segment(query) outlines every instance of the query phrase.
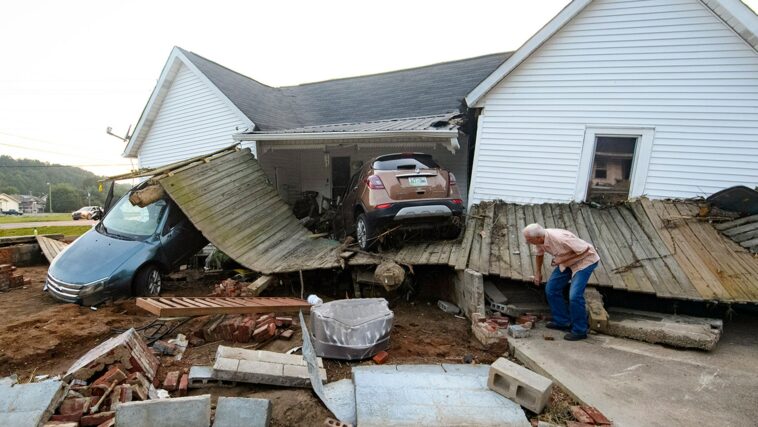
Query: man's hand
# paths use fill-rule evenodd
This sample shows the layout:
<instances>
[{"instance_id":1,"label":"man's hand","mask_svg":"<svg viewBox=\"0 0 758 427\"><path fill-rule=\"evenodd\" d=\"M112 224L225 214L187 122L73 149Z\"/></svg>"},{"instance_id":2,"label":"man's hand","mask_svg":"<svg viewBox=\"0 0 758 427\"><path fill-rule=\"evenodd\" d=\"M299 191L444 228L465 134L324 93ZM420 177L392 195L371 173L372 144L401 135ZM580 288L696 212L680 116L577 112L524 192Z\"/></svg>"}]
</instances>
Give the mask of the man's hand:
<instances>
[{"instance_id":1,"label":"man's hand","mask_svg":"<svg viewBox=\"0 0 758 427\"><path fill-rule=\"evenodd\" d=\"M532 276L532 278L533 284L539 287L540 286L542 282L542 278L541 275L535 275L537 276Z\"/></svg>"}]
</instances>

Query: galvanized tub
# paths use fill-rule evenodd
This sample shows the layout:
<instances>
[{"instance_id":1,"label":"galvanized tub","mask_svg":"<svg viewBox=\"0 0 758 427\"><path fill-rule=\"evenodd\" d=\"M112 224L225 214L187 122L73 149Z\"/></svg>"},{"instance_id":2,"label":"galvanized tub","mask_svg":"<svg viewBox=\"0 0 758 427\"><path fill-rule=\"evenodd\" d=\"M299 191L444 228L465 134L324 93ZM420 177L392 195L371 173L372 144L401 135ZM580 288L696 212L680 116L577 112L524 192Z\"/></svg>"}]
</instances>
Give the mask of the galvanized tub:
<instances>
[{"instance_id":1,"label":"galvanized tub","mask_svg":"<svg viewBox=\"0 0 758 427\"><path fill-rule=\"evenodd\" d=\"M388 307L388 302L382 298L338 300L313 306L310 312L310 333L317 356L334 359L351 360L359 360L369 358L388 347L390 335L394 319L394 315Z\"/></svg>"}]
</instances>

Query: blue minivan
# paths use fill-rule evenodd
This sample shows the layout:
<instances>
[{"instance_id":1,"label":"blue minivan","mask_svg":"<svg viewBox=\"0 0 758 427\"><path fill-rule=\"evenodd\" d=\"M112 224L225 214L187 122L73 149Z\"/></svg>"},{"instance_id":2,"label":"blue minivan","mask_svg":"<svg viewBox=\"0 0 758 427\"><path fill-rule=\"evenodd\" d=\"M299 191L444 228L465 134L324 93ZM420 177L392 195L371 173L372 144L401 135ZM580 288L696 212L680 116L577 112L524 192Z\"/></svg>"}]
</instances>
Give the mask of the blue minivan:
<instances>
[{"instance_id":1,"label":"blue minivan","mask_svg":"<svg viewBox=\"0 0 758 427\"><path fill-rule=\"evenodd\" d=\"M161 276L174 270L205 246L208 242L170 198L164 197L144 207L131 205L128 192L111 208L100 222L63 250L50 264L44 290L57 300L85 305L96 305L108 299L124 296L158 296L161 290Z\"/></svg>"}]
</instances>

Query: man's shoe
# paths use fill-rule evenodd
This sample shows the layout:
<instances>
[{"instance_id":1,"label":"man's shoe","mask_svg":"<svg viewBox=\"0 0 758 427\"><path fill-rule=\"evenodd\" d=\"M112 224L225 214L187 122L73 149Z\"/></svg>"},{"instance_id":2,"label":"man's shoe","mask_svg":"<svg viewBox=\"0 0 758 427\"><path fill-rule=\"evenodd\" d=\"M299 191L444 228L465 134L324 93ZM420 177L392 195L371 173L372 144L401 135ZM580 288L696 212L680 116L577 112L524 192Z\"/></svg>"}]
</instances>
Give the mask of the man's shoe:
<instances>
[{"instance_id":1,"label":"man's shoe","mask_svg":"<svg viewBox=\"0 0 758 427\"><path fill-rule=\"evenodd\" d=\"M564 334L564 339L568 341L576 341L580 340L585 339L587 338L587 334L578 334L571 332L570 332L565 335Z\"/></svg>"},{"instance_id":2,"label":"man's shoe","mask_svg":"<svg viewBox=\"0 0 758 427\"><path fill-rule=\"evenodd\" d=\"M551 321L546 324L546 327L549 329L564 331L570 331L570 326L568 325L563 326L558 324Z\"/></svg>"}]
</instances>

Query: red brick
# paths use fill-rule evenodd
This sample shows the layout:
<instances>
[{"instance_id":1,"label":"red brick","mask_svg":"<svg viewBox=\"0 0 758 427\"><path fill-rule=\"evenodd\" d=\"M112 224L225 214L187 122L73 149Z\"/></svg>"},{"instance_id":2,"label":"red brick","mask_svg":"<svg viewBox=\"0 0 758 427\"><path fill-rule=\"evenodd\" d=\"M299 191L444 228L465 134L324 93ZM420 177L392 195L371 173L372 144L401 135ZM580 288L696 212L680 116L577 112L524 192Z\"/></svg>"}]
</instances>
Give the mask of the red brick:
<instances>
[{"instance_id":1,"label":"red brick","mask_svg":"<svg viewBox=\"0 0 758 427\"><path fill-rule=\"evenodd\" d=\"M69 422L79 422L82 417L83 413L74 413L76 414L71 414L67 415L57 414L53 415L50 417L50 421Z\"/></svg>"},{"instance_id":2,"label":"red brick","mask_svg":"<svg viewBox=\"0 0 758 427\"><path fill-rule=\"evenodd\" d=\"M592 424L584 423L580 422L572 421L567 421L566 426L567 427L593 427L596 425Z\"/></svg>"},{"instance_id":3,"label":"red brick","mask_svg":"<svg viewBox=\"0 0 758 427\"><path fill-rule=\"evenodd\" d=\"M93 386L102 385L109 385L114 382L120 383L126 379L126 374L117 366L112 366L107 372L100 377L92 384Z\"/></svg>"},{"instance_id":4,"label":"red brick","mask_svg":"<svg viewBox=\"0 0 758 427\"><path fill-rule=\"evenodd\" d=\"M276 334L277 328L275 324L276 323L271 323L268 325L268 329L269 337L273 337Z\"/></svg>"},{"instance_id":5,"label":"red brick","mask_svg":"<svg viewBox=\"0 0 758 427\"><path fill-rule=\"evenodd\" d=\"M520 316L515 320L518 325L522 325L528 322L531 322L533 326L538 321L538 317L534 315L525 314Z\"/></svg>"},{"instance_id":6,"label":"red brick","mask_svg":"<svg viewBox=\"0 0 758 427\"><path fill-rule=\"evenodd\" d=\"M261 326L254 331L253 336L253 340L260 342L264 341L269 338L271 337L268 326Z\"/></svg>"},{"instance_id":7,"label":"red brick","mask_svg":"<svg viewBox=\"0 0 758 427\"><path fill-rule=\"evenodd\" d=\"M611 421L600 412L597 408L590 406L581 406L582 410L593 419L594 423L598 425L612 425Z\"/></svg>"},{"instance_id":8,"label":"red brick","mask_svg":"<svg viewBox=\"0 0 758 427\"><path fill-rule=\"evenodd\" d=\"M284 339L287 340L291 339L294 334L294 331L290 329L286 330L279 335L279 337Z\"/></svg>"},{"instance_id":9,"label":"red brick","mask_svg":"<svg viewBox=\"0 0 758 427\"><path fill-rule=\"evenodd\" d=\"M133 391L132 386L128 385L122 385L120 389L119 400L122 403L131 402L133 397Z\"/></svg>"},{"instance_id":10,"label":"red brick","mask_svg":"<svg viewBox=\"0 0 758 427\"><path fill-rule=\"evenodd\" d=\"M111 427L115 426L115 418L112 418L108 420L97 426L98 427Z\"/></svg>"},{"instance_id":11,"label":"red brick","mask_svg":"<svg viewBox=\"0 0 758 427\"><path fill-rule=\"evenodd\" d=\"M172 371L167 374L163 384L163 389L168 391L172 391L176 390L178 385L180 372L178 371Z\"/></svg>"},{"instance_id":12,"label":"red brick","mask_svg":"<svg viewBox=\"0 0 758 427\"><path fill-rule=\"evenodd\" d=\"M90 398L85 397L83 398L72 398L64 399L59 408L58 412L62 415L70 415L78 413L80 417L85 412L89 409L90 405Z\"/></svg>"},{"instance_id":13,"label":"red brick","mask_svg":"<svg viewBox=\"0 0 758 427\"><path fill-rule=\"evenodd\" d=\"M385 351L382 351L373 356L372 360L376 363L380 365L386 363L389 358L389 354Z\"/></svg>"},{"instance_id":14,"label":"red brick","mask_svg":"<svg viewBox=\"0 0 758 427\"><path fill-rule=\"evenodd\" d=\"M578 421L582 423L594 424L594 421L591 416L586 413L580 406L570 406L570 410L574 418Z\"/></svg>"},{"instance_id":15,"label":"red brick","mask_svg":"<svg viewBox=\"0 0 758 427\"><path fill-rule=\"evenodd\" d=\"M188 374L186 373L181 376L181 377L178 388L178 394L181 398L181 396L186 396L188 387Z\"/></svg>"},{"instance_id":16,"label":"red brick","mask_svg":"<svg viewBox=\"0 0 758 427\"><path fill-rule=\"evenodd\" d=\"M80 421L80 426L85 427L96 427L102 424L115 417L115 412L111 411L102 412L90 415L83 416Z\"/></svg>"}]
</instances>

